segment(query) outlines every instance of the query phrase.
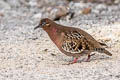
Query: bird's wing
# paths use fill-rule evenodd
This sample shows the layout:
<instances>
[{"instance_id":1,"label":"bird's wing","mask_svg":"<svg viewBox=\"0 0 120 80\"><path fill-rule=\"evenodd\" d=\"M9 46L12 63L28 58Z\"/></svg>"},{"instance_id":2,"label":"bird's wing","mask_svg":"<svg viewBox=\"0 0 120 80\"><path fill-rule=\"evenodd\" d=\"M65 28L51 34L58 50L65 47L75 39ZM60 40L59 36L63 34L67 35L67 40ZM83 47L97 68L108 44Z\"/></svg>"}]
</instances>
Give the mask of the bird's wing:
<instances>
[{"instance_id":1,"label":"bird's wing","mask_svg":"<svg viewBox=\"0 0 120 80\"><path fill-rule=\"evenodd\" d=\"M78 32L76 31L71 31L67 32L64 32L64 36L62 45L62 49L67 52L75 54L73 53L80 53L84 51L85 50L89 50L91 46L89 44L86 38Z\"/></svg>"}]
</instances>

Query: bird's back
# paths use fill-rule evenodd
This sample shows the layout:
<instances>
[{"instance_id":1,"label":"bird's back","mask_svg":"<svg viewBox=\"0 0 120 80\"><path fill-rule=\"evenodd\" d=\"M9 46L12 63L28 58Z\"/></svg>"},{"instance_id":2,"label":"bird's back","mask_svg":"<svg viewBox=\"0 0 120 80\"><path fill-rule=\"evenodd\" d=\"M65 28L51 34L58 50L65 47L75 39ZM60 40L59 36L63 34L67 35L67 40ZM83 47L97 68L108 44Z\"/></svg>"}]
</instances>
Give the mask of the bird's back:
<instances>
[{"instance_id":1,"label":"bird's back","mask_svg":"<svg viewBox=\"0 0 120 80\"><path fill-rule=\"evenodd\" d=\"M75 33L80 34L78 35L82 37L78 39L85 39L83 40L87 42L85 43L88 43L91 47L95 48L93 47L98 48L102 47L97 40L96 40L89 34L81 29L77 28L69 27L64 26L63 30L64 29L63 31L69 34L70 32L73 33ZM73 34L73 35L74 35L75 34Z\"/></svg>"},{"instance_id":2,"label":"bird's back","mask_svg":"<svg viewBox=\"0 0 120 80\"><path fill-rule=\"evenodd\" d=\"M107 55L112 56L112 54L104 48L103 48L99 42L94 39L91 35L84 31L78 28L69 27L63 26L62 25L63 29L62 30L64 34L62 45L62 50L63 48L64 52L75 54L79 54L84 52L85 51L96 51L107 54Z\"/></svg>"}]
</instances>

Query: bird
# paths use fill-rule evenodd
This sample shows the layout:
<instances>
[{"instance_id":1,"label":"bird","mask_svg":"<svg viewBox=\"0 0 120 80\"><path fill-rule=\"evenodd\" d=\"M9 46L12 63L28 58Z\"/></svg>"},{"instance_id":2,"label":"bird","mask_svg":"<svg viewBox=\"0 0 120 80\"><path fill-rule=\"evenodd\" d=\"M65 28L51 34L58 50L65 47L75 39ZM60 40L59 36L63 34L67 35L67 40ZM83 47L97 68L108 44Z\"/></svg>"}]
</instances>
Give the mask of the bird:
<instances>
[{"instance_id":1,"label":"bird","mask_svg":"<svg viewBox=\"0 0 120 80\"><path fill-rule=\"evenodd\" d=\"M90 57L94 54L91 54L91 52L95 52L96 51L100 53L105 53L107 55L112 56L112 54L101 45L106 45L103 43L101 43L94 39L90 34L79 28L71 27L62 25L55 22L48 18L44 18L40 20L39 25L38 25L33 29L35 30L39 28L42 28L48 35L53 42L58 48L61 52L68 56L69 56L73 57L73 61L72 61L67 64L72 64L77 63L78 60L81 56L86 55L87 57L86 61L90 61Z\"/></svg>"}]
</instances>

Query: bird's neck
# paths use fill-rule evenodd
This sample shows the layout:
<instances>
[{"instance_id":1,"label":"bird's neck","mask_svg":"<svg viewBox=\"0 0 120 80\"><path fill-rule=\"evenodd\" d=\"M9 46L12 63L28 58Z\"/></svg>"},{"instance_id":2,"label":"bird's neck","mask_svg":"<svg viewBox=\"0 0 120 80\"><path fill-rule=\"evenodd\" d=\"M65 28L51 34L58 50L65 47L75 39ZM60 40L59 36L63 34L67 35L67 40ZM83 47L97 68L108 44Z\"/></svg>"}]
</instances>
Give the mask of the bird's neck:
<instances>
[{"instance_id":1,"label":"bird's neck","mask_svg":"<svg viewBox=\"0 0 120 80\"><path fill-rule=\"evenodd\" d=\"M46 31L48 34L51 40L57 45L59 45L60 41L60 34L59 36L60 33L56 31L59 29L53 28L50 30L46 30Z\"/></svg>"}]
</instances>

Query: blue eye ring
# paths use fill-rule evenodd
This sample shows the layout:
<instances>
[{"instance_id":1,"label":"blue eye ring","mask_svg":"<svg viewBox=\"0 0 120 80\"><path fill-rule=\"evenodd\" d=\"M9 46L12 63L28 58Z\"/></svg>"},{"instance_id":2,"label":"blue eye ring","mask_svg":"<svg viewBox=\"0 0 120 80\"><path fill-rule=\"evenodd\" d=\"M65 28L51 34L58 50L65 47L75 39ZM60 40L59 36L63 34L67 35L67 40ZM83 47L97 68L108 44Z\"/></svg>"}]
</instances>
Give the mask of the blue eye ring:
<instances>
[{"instance_id":1,"label":"blue eye ring","mask_svg":"<svg viewBox=\"0 0 120 80\"><path fill-rule=\"evenodd\" d=\"M46 22L42 22L42 26L45 26L46 24Z\"/></svg>"}]
</instances>

